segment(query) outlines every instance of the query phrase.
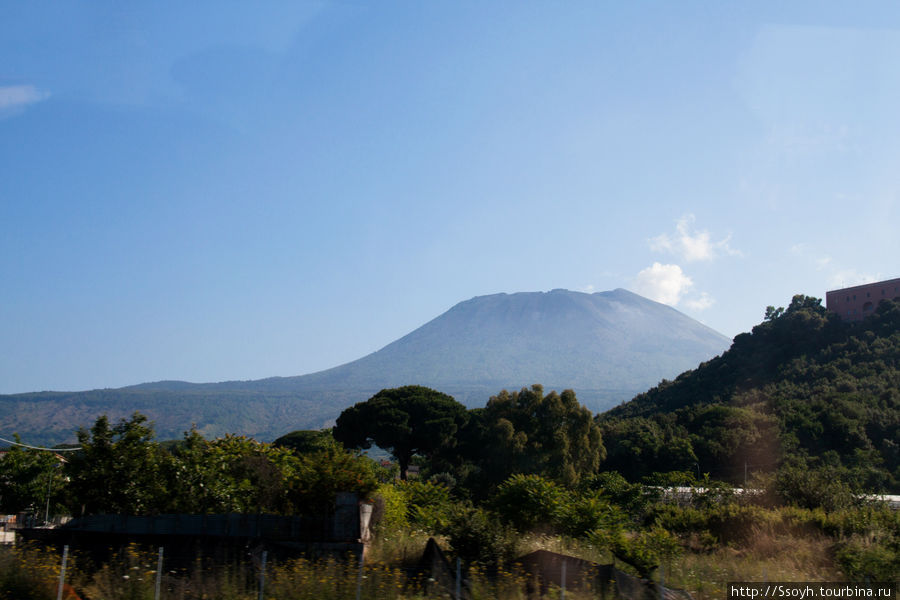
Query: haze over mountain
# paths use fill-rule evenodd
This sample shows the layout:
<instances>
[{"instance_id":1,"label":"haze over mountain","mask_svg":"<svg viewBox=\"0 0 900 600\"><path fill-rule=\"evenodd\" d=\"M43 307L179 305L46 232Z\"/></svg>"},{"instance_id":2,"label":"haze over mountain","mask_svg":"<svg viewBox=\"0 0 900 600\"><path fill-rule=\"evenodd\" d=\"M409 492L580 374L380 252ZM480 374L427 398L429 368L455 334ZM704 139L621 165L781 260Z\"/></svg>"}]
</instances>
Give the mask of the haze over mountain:
<instances>
[{"instance_id":1,"label":"haze over mountain","mask_svg":"<svg viewBox=\"0 0 900 600\"><path fill-rule=\"evenodd\" d=\"M418 383L448 393L469 406L480 406L501 389L516 389L539 382L547 389L575 389L580 401L596 412L613 406L726 350L731 340L674 309L622 289L607 292L590 294L561 290L482 296L460 303L428 323L370 355L331 369L302 376L203 384L169 381L142 384L119 389L82 392L48 392L0 396L0 430L4 438L17 431L29 440L54 441L71 440L74 428L88 425L102 412L115 419L140 410L155 420L159 437L178 437L194 423L206 436L234 432L268 440L294 429L323 427L349 405L362 401L383 388Z\"/></svg>"}]
</instances>

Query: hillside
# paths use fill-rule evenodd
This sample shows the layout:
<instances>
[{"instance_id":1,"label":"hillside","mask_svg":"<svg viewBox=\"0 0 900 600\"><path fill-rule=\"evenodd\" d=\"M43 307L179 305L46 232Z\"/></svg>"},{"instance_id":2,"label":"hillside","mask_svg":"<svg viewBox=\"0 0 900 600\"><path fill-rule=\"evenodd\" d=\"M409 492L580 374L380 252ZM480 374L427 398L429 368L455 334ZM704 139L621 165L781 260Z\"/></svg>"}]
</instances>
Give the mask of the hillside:
<instances>
[{"instance_id":1,"label":"hillside","mask_svg":"<svg viewBox=\"0 0 900 600\"><path fill-rule=\"evenodd\" d=\"M139 410L155 421L160 437L177 437L194 422L206 436L238 431L266 441L295 429L323 427L346 407L369 397L381 389L415 383L439 389L470 406L481 406L502 388L516 389L539 382L549 389L575 388L581 401L596 412L628 399L666 377L672 377L723 351L731 343L727 338L667 306L621 289L608 292L588 294L563 290L483 296L462 302L414 331L366 357L338 367L303 376L203 384L172 381L85 392L44 392L0 397L0 430L10 436L15 431L32 440L45 442L71 440L73 430L105 412L114 420Z\"/></svg>"},{"instance_id":2,"label":"hillside","mask_svg":"<svg viewBox=\"0 0 900 600\"><path fill-rule=\"evenodd\" d=\"M827 468L863 487L896 491L900 488L900 303L884 302L872 317L858 323L846 323L822 307L818 299L796 296L785 312L769 311L768 318L749 333L738 335L729 351L670 381L666 381L599 417L609 455L605 466L637 478L652 471L682 470L709 473L714 477L742 481L745 472L770 471L779 465L794 465L804 468Z\"/></svg>"}]
</instances>

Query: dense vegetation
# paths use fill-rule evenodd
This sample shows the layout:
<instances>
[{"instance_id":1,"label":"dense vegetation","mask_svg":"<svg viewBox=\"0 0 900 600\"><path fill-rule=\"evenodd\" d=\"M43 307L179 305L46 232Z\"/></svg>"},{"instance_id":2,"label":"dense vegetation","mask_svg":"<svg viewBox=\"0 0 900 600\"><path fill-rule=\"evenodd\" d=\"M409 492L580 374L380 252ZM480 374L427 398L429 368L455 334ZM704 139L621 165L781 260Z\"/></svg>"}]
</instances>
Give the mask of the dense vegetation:
<instances>
[{"instance_id":1,"label":"dense vegetation","mask_svg":"<svg viewBox=\"0 0 900 600\"><path fill-rule=\"evenodd\" d=\"M195 430L187 431L182 441L160 444L145 416L137 413L131 418L112 425L106 417L99 418L90 430L81 430L78 434L80 450L68 454L63 463L50 453L12 446L0 465L0 513L12 514L29 509L42 513L81 515L96 514L228 513L319 514L328 511L338 491L355 492L366 498L378 483L379 468L373 461L344 449L329 436L319 444L301 453L292 451L290 447L263 443L241 436L227 436L209 441Z\"/></svg>"},{"instance_id":2,"label":"dense vegetation","mask_svg":"<svg viewBox=\"0 0 900 600\"><path fill-rule=\"evenodd\" d=\"M656 471L695 470L736 484L754 472L771 472L781 468L815 472L823 479L837 479L856 489L900 492L900 304L885 300L870 318L859 322L846 322L824 309L818 299L796 295L787 309L768 308L765 320L750 332L737 336L730 350L671 381L666 381L631 401L598 417L609 453L603 469L616 470L635 480Z\"/></svg>"}]
</instances>

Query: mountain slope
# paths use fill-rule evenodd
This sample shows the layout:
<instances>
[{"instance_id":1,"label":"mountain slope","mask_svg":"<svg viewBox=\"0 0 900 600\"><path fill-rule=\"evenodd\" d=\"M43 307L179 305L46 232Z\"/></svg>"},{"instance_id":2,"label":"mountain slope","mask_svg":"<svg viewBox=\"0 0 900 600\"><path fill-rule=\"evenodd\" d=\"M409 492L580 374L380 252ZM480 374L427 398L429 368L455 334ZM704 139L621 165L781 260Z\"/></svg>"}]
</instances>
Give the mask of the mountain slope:
<instances>
[{"instance_id":1,"label":"mountain slope","mask_svg":"<svg viewBox=\"0 0 900 600\"><path fill-rule=\"evenodd\" d=\"M139 409L155 420L161 437L174 437L194 423L208 436L235 430L264 439L276 437L292 429L323 426L351 404L364 400L382 388L411 384L432 386L471 406L479 406L499 390L541 383L548 389L574 388L582 402L596 411L625 400L663 378L671 377L725 350L730 340L671 308L622 289L589 295L565 290L483 296L462 302L423 326L374 353L345 365L303 376L204 384L159 382L112 390L65 393L42 393L0 397L0 431L29 433L40 439L55 438L107 411L114 419Z\"/></svg>"},{"instance_id":2,"label":"mountain slope","mask_svg":"<svg viewBox=\"0 0 900 600\"><path fill-rule=\"evenodd\" d=\"M667 373L673 375L726 349L730 340L669 307L621 289L609 292L589 294L560 290L543 293L500 294L478 297L458 304L444 314L375 353L354 362L305 377L308 382L356 385L375 382L382 386L417 381L436 386L473 385L520 386L539 381L549 388L562 387L589 390L619 390L639 391L656 382Z\"/></svg>"},{"instance_id":3,"label":"mountain slope","mask_svg":"<svg viewBox=\"0 0 900 600\"><path fill-rule=\"evenodd\" d=\"M739 336L728 351L669 382L664 383L598 417L608 452L606 467L637 477L653 471L682 470L708 472L714 477L741 482L746 471L770 471L782 465L831 469L833 474L863 488L896 491L900 489L900 303L884 302L873 316L861 322L847 323L823 308L818 299L796 296L788 309Z\"/></svg>"}]
</instances>

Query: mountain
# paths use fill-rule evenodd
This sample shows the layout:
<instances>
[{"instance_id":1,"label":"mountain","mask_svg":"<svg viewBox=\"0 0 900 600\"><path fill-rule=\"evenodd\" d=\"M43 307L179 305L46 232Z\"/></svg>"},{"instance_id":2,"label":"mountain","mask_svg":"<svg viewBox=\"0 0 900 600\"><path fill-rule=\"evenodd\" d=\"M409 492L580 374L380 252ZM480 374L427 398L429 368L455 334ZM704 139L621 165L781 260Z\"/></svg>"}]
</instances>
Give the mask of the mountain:
<instances>
[{"instance_id":1,"label":"mountain","mask_svg":"<svg viewBox=\"0 0 900 600\"><path fill-rule=\"evenodd\" d=\"M750 332L737 335L731 348L721 355L651 389L597 417L608 452L604 469L615 470L636 479L656 471L696 471L739 484L754 471L769 472L781 467L820 471L831 480L840 480L859 488L900 494L900 302L883 301L873 315L860 322L847 322L821 306L819 299L796 295L787 310L773 312Z\"/></svg>"},{"instance_id":2,"label":"mountain","mask_svg":"<svg viewBox=\"0 0 900 600\"><path fill-rule=\"evenodd\" d=\"M177 437L194 422L205 435L239 432L266 440L295 429L325 426L349 405L366 399L382 388L419 383L450 394L469 406L480 406L502 389L541 383L548 389L574 388L580 400L593 410L601 410L628 399L662 379L671 377L726 350L729 339L671 308L622 289L607 292L589 294L562 290L482 296L460 303L414 331L370 355L338 367L303 376L203 384L170 381L88 392L44 392L0 397L0 430L8 436L16 431L32 440L69 440L76 426L89 424L102 412L119 419L138 409L155 420L159 437Z\"/></svg>"}]
</instances>

